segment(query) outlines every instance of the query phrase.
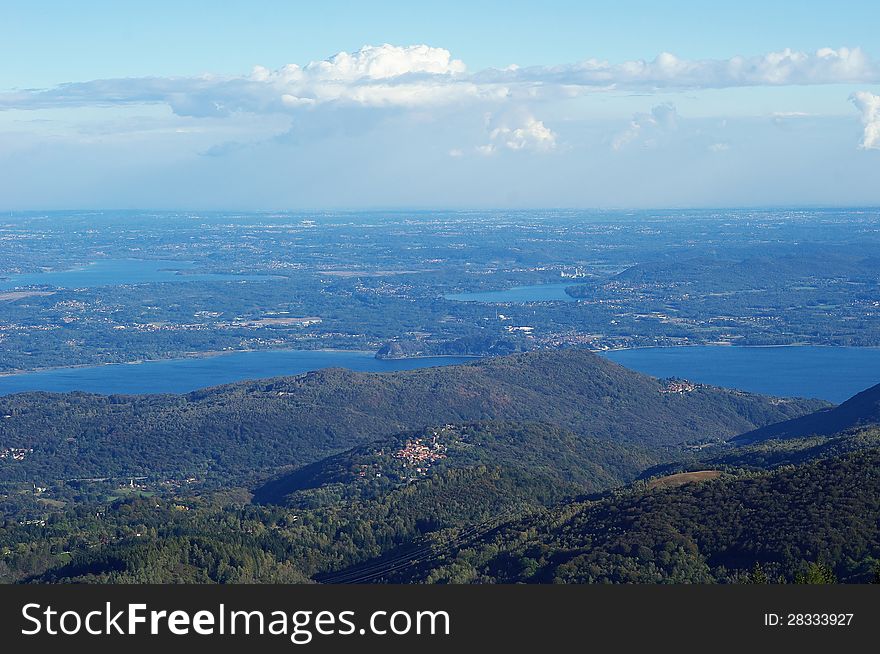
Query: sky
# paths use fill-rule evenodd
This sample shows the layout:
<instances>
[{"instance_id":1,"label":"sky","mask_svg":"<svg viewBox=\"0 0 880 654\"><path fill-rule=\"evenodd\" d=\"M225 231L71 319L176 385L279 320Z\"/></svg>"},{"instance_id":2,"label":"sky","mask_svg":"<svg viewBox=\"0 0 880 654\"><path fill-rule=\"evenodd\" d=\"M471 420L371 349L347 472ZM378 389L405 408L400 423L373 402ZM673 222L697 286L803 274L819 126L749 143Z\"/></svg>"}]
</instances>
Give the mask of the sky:
<instances>
[{"instance_id":1,"label":"sky","mask_svg":"<svg viewBox=\"0 0 880 654\"><path fill-rule=\"evenodd\" d=\"M371 3L215 2L61 2L4 0L0 5L0 205L0 210L107 208L206 210L623 207L831 206L880 205L880 2L522 2Z\"/></svg>"}]
</instances>

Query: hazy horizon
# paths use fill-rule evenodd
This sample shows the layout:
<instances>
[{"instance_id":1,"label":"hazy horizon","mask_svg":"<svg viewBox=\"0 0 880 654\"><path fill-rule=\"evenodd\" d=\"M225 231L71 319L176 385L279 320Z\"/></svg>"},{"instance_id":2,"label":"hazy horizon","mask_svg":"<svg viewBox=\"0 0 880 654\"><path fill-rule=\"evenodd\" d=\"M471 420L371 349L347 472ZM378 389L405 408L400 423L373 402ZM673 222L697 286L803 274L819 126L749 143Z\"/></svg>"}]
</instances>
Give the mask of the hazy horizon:
<instances>
[{"instance_id":1,"label":"hazy horizon","mask_svg":"<svg viewBox=\"0 0 880 654\"><path fill-rule=\"evenodd\" d=\"M729 211L848 211L869 211L880 210L880 203L874 204L805 204L727 205L611 206L482 206L475 205L465 206L386 206L242 207L209 208L196 206L156 207L74 207L10 209L0 208L0 214L61 213L104 213L115 212L138 213L173 213L184 212L191 213L220 214L234 212L260 214L280 213L299 214L326 212L331 213L400 213L413 212L417 213L514 212L614 212Z\"/></svg>"},{"instance_id":2,"label":"hazy horizon","mask_svg":"<svg viewBox=\"0 0 880 654\"><path fill-rule=\"evenodd\" d=\"M880 20L880 5L870 2L798 4L798 9L752 1L726 6L664 5L638 1L614 5L550 1L536 11L525 2L448 5L442 10L390 2L374 7L344 2L330 9L281 3L153 3L144 8L100 1L81 6L47 1L5 3L0 28L0 54L17 63L0 72L0 206L10 210L115 207L205 210L423 208L674 208L880 205L880 51L871 27Z\"/></svg>"}]
</instances>

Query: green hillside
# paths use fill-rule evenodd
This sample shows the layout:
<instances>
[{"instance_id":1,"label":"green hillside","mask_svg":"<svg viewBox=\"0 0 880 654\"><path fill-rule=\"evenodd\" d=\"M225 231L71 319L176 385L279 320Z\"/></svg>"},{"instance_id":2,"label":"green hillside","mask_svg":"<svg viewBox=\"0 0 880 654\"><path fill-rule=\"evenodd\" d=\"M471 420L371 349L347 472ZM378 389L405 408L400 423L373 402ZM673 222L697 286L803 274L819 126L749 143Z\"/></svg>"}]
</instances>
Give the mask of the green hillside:
<instances>
[{"instance_id":1,"label":"green hillside","mask_svg":"<svg viewBox=\"0 0 880 654\"><path fill-rule=\"evenodd\" d=\"M812 563L825 565L842 581L871 581L880 555L880 451L877 447L757 475L730 477L654 490L636 490L597 501L575 502L501 526L470 543L437 552L425 565L415 565L373 579L382 581L576 583L744 582L754 574L756 564L771 581L792 581L807 573Z\"/></svg>"},{"instance_id":2,"label":"green hillside","mask_svg":"<svg viewBox=\"0 0 880 654\"><path fill-rule=\"evenodd\" d=\"M815 400L784 400L702 386L685 393L669 392L661 381L627 370L584 350L530 353L483 360L465 365L372 375L333 369L292 377L237 383L178 396L102 396L79 393L60 394L30 393L0 398L0 444L0 448L15 448L28 452L23 461L0 460L0 482L30 482L47 485L63 479L143 475L172 480L194 477L224 484L259 479L287 466L302 466L330 454L394 433L437 425L483 420L533 421L564 426L579 435L648 447L665 446L692 440L716 440L810 412L828 405Z\"/></svg>"},{"instance_id":3,"label":"green hillside","mask_svg":"<svg viewBox=\"0 0 880 654\"><path fill-rule=\"evenodd\" d=\"M513 355L454 367L377 375L331 370L296 377L235 384L181 396L119 397L31 394L2 399L2 446L21 455L0 459L0 582L166 583L354 582L573 583L794 581L800 579L870 580L880 553L880 428L852 428L830 435L753 441L729 437L774 420L844 414L853 425L872 421L872 389L834 410L817 401L775 399L708 387L671 384L637 374L583 351ZM73 473L137 470L155 477L62 481ZM154 476L191 474L192 470L206 475L190 484Z\"/></svg>"},{"instance_id":4,"label":"green hillside","mask_svg":"<svg viewBox=\"0 0 880 654\"><path fill-rule=\"evenodd\" d=\"M497 467L539 480L543 490L538 497L545 498L602 490L628 483L657 458L640 448L577 435L567 429L540 423L483 422L448 425L402 434L344 452L298 469L271 481L256 490L255 501L303 506L314 506L344 499L379 497L393 489L451 469L479 466Z\"/></svg>"},{"instance_id":5,"label":"green hillside","mask_svg":"<svg viewBox=\"0 0 880 654\"><path fill-rule=\"evenodd\" d=\"M858 394L836 407L823 409L813 413L779 423L770 425L743 434L733 439L738 443L750 443L770 439L796 438L814 435L832 435L847 429L876 424L880 424L880 383Z\"/></svg>"},{"instance_id":6,"label":"green hillside","mask_svg":"<svg viewBox=\"0 0 880 654\"><path fill-rule=\"evenodd\" d=\"M589 583L739 583L763 579L790 582L821 569L848 583L874 579L880 554L880 440L876 432L838 437L849 443L839 451L814 452L797 465L786 464L768 471L731 469L722 474L673 475L578 499L564 499L580 485L531 463L488 465L477 460L459 467L439 463L411 480L396 479L385 487L361 487L360 465L384 466L380 453L411 441L411 436L331 458L299 477L300 487L286 496L287 506L256 506L243 497L212 495L184 500L126 499L107 505L99 514L78 510L64 511L45 524L7 524L0 532L0 551L5 551L0 573L6 581L149 582L230 582L315 580L320 582ZM503 435L499 424L462 427L465 440L497 431L500 442L521 428L532 432L531 440L565 438L542 427L515 428ZM617 460L612 450L606 460Z\"/></svg>"}]
</instances>

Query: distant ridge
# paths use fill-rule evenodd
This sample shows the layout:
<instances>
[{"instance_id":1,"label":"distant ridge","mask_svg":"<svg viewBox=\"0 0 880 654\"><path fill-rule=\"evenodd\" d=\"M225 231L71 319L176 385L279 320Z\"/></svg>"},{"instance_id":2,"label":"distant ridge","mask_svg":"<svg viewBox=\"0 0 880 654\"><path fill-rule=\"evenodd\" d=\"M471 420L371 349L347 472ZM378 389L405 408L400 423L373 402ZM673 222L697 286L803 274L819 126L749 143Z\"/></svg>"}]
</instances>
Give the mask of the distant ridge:
<instances>
[{"instance_id":1,"label":"distant ridge","mask_svg":"<svg viewBox=\"0 0 880 654\"><path fill-rule=\"evenodd\" d=\"M649 447L663 447L696 440L719 440L828 406L823 401L774 398L703 385L676 392L657 379L629 370L582 349L536 352L484 359L470 364L387 373L360 373L333 368L298 376L240 382L180 395L101 396L78 393L27 393L0 398L0 415L12 416L0 421L0 445L34 450L24 461L1 471L5 479L49 479L146 474L184 477L209 475L227 481L232 476L250 476L292 465L300 466L366 442L411 429L482 420L526 421L557 425L582 436Z\"/></svg>"},{"instance_id":2,"label":"distant ridge","mask_svg":"<svg viewBox=\"0 0 880 654\"><path fill-rule=\"evenodd\" d=\"M827 436L849 429L877 424L880 424L880 383L858 394L836 407L823 409L816 412L782 422L753 430L735 437L732 441L740 444L747 444L772 439L791 439L814 435Z\"/></svg>"}]
</instances>

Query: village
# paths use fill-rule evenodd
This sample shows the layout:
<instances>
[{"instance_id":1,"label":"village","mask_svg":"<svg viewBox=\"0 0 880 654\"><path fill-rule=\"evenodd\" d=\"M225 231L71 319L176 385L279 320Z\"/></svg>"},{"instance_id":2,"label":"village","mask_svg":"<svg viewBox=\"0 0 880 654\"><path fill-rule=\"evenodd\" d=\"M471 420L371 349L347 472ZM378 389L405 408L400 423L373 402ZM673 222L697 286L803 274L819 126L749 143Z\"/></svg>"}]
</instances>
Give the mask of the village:
<instances>
[{"instance_id":1,"label":"village","mask_svg":"<svg viewBox=\"0 0 880 654\"><path fill-rule=\"evenodd\" d=\"M699 385L684 379L673 378L661 381L662 385L659 393L668 394L682 394L689 393L697 389Z\"/></svg>"},{"instance_id":2,"label":"village","mask_svg":"<svg viewBox=\"0 0 880 654\"><path fill-rule=\"evenodd\" d=\"M392 454L394 458L402 461L405 468L413 468L418 474L425 474L433 463L447 457L447 447L439 440L440 434L435 430L430 438L417 438L407 440L404 446Z\"/></svg>"},{"instance_id":3,"label":"village","mask_svg":"<svg viewBox=\"0 0 880 654\"><path fill-rule=\"evenodd\" d=\"M6 459L16 461L24 461L27 455L33 453L33 448L5 448L0 451L0 459Z\"/></svg>"},{"instance_id":4,"label":"village","mask_svg":"<svg viewBox=\"0 0 880 654\"><path fill-rule=\"evenodd\" d=\"M385 477L392 481L410 482L426 475L431 467L449 456L449 439L453 437L457 431L454 425L446 425L432 430L427 435L408 438L400 445L388 452L383 448L376 450L373 454L378 458L369 463L363 463L357 466L356 476L361 479L379 479ZM389 467L388 455L394 464Z\"/></svg>"}]
</instances>

